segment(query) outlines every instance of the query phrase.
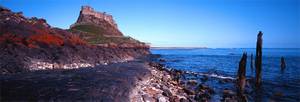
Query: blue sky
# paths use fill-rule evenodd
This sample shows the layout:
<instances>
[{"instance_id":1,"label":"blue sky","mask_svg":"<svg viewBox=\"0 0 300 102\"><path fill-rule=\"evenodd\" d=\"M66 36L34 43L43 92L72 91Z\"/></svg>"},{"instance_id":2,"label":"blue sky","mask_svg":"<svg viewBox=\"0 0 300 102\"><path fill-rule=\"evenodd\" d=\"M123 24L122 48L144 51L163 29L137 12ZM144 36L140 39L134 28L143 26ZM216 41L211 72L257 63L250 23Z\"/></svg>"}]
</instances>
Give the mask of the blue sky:
<instances>
[{"instance_id":1,"label":"blue sky","mask_svg":"<svg viewBox=\"0 0 300 102\"><path fill-rule=\"evenodd\" d=\"M264 35L263 37L264 47L271 48L289 48L300 47L300 0L0 0L0 5L11 9L14 11L22 11L26 17L35 17L45 18L50 25L66 29L75 22L79 14L80 8L83 5L89 5L98 11L104 11L110 14L112 14L120 29L125 35L130 36L142 41L150 43L154 46L169 47L199 47L222 48L255 48L256 36L259 30L263 31Z\"/></svg>"}]
</instances>

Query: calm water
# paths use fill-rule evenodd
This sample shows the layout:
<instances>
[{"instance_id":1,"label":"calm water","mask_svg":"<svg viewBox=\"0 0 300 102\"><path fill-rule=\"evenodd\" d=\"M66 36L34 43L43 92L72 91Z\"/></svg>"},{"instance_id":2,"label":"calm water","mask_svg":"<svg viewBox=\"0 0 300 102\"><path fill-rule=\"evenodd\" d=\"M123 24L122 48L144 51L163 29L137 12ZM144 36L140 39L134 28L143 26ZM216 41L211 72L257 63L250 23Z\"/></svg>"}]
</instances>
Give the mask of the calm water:
<instances>
[{"instance_id":1,"label":"calm water","mask_svg":"<svg viewBox=\"0 0 300 102\"><path fill-rule=\"evenodd\" d=\"M238 64L243 52L247 52L248 57L247 62L247 78L253 78L255 74L255 68L252 70L250 66L250 55L253 54L253 61L255 58L255 49L242 49L236 48L238 49L151 49L152 54L160 54L162 58L166 60L165 65L169 68L179 69L181 70L190 71L209 74L227 77L235 78L238 67ZM300 101L300 49L263 49L263 70L262 74L263 84L262 91L260 96L262 101L269 101L270 99L280 101ZM287 65L286 69L282 72L280 68L280 58L282 55L285 59ZM280 97L274 96L275 93L281 93ZM256 99L252 97L254 101Z\"/></svg>"}]
</instances>

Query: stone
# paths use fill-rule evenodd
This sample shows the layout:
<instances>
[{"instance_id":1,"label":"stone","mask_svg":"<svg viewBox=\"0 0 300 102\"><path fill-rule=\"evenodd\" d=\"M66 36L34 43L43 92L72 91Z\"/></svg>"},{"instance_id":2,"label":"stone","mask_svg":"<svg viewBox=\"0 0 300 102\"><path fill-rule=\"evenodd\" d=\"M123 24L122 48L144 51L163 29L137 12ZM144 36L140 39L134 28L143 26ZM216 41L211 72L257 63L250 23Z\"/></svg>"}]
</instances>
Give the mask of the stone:
<instances>
[{"instance_id":1,"label":"stone","mask_svg":"<svg viewBox=\"0 0 300 102\"><path fill-rule=\"evenodd\" d=\"M233 91L228 89L224 89L223 92L223 97L230 97L235 95L235 92Z\"/></svg>"},{"instance_id":2,"label":"stone","mask_svg":"<svg viewBox=\"0 0 300 102\"><path fill-rule=\"evenodd\" d=\"M190 101L185 98L180 98L180 102L188 102Z\"/></svg>"},{"instance_id":3,"label":"stone","mask_svg":"<svg viewBox=\"0 0 300 102\"><path fill-rule=\"evenodd\" d=\"M170 96L172 97L168 97L170 98L170 102L180 102L180 98L179 98L176 96Z\"/></svg>"},{"instance_id":4,"label":"stone","mask_svg":"<svg viewBox=\"0 0 300 102\"><path fill-rule=\"evenodd\" d=\"M203 76L201 79L201 81L205 82L209 79L208 78L207 76Z\"/></svg>"},{"instance_id":5,"label":"stone","mask_svg":"<svg viewBox=\"0 0 300 102\"><path fill-rule=\"evenodd\" d=\"M165 97L169 97L173 95L172 94L170 90L168 89L163 89L163 91L162 95L167 96Z\"/></svg>"},{"instance_id":6,"label":"stone","mask_svg":"<svg viewBox=\"0 0 300 102\"><path fill-rule=\"evenodd\" d=\"M197 80L188 80L187 84L190 85L195 86L193 85L197 85Z\"/></svg>"},{"instance_id":7,"label":"stone","mask_svg":"<svg viewBox=\"0 0 300 102\"><path fill-rule=\"evenodd\" d=\"M158 102L168 102L166 98L164 97L159 97L158 100Z\"/></svg>"},{"instance_id":8,"label":"stone","mask_svg":"<svg viewBox=\"0 0 300 102\"><path fill-rule=\"evenodd\" d=\"M275 92L273 95L276 97L280 97L284 96L282 92Z\"/></svg>"},{"instance_id":9,"label":"stone","mask_svg":"<svg viewBox=\"0 0 300 102\"><path fill-rule=\"evenodd\" d=\"M144 95L142 95L143 101L146 102L155 102L155 99L146 94Z\"/></svg>"},{"instance_id":10,"label":"stone","mask_svg":"<svg viewBox=\"0 0 300 102\"><path fill-rule=\"evenodd\" d=\"M186 94L191 95L195 95L195 92L194 91L187 88L183 88L183 90Z\"/></svg>"}]
</instances>

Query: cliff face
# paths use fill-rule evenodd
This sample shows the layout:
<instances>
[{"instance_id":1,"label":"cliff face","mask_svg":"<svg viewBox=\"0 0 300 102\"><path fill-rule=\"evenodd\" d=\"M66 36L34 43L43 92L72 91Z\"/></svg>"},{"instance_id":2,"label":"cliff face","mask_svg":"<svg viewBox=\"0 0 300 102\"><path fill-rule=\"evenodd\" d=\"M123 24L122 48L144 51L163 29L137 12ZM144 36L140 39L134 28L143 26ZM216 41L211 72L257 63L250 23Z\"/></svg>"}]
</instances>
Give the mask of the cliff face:
<instances>
[{"instance_id":1,"label":"cliff face","mask_svg":"<svg viewBox=\"0 0 300 102\"><path fill-rule=\"evenodd\" d=\"M112 15L110 15L105 12L101 12L93 11L95 10L91 7L87 6L82 6L79 17L78 16L77 22L69 27L72 29L74 27L82 25L91 25L95 26L99 29L102 29L103 32L100 33L104 35L105 36L123 36L123 35L119 30L117 26L117 25L113 19Z\"/></svg>"},{"instance_id":2,"label":"cliff face","mask_svg":"<svg viewBox=\"0 0 300 102\"><path fill-rule=\"evenodd\" d=\"M128 42L126 47L119 44L111 42L113 41L108 41L102 46L98 46L93 44L89 44L86 40L82 38L81 34L88 34L84 32L79 30L74 31L64 30L57 28L53 28L47 24L46 20L42 19L35 18L27 18L22 15L22 13L16 13L9 10L0 6L0 73L4 74L28 71L34 70L57 69L69 69L85 67L92 67L100 64L104 64L127 61L146 54L149 54L149 46L146 46L142 43L138 42L130 44ZM132 39L127 41L132 42ZM111 40L115 38L110 38Z\"/></svg>"}]
</instances>

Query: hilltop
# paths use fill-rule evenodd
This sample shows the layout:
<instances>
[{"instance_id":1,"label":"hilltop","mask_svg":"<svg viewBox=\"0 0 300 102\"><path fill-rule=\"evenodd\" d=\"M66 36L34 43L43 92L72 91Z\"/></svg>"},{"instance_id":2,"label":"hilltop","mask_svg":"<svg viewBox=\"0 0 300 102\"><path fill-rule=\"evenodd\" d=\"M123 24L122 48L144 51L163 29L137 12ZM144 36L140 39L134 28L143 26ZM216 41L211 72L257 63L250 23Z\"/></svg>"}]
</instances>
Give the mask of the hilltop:
<instances>
[{"instance_id":1,"label":"hilltop","mask_svg":"<svg viewBox=\"0 0 300 102\"><path fill-rule=\"evenodd\" d=\"M69 27L71 28L67 31L69 31L79 35L82 39L86 40L89 44L101 46L111 46L132 47L144 47L149 46L144 43L134 39L128 36L124 36L122 32L119 30L117 25L113 18L113 16L108 14L105 12L101 12L95 11L92 7L88 6L82 6L81 9L79 16L76 22Z\"/></svg>"}]
</instances>

